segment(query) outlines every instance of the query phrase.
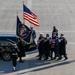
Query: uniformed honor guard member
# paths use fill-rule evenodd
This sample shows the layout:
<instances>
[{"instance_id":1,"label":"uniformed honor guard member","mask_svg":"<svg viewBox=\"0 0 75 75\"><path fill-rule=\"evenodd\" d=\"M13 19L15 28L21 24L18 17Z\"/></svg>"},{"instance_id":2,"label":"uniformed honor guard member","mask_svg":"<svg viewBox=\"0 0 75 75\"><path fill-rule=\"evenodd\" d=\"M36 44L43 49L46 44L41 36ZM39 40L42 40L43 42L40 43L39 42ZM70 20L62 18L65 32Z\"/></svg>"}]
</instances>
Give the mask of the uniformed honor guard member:
<instances>
[{"instance_id":1,"label":"uniformed honor guard member","mask_svg":"<svg viewBox=\"0 0 75 75\"><path fill-rule=\"evenodd\" d=\"M12 49L11 60L12 58L13 69L15 72L17 63L18 53L19 51L17 45L16 44L12 45L15 47Z\"/></svg>"},{"instance_id":2,"label":"uniformed honor guard member","mask_svg":"<svg viewBox=\"0 0 75 75\"><path fill-rule=\"evenodd\" d=\"M19 60L19 62L23 63L24 61L23 62L22 57L25 57L25 48L23 47L25 47L23 43L23 39L21 38L20 37L17 45L19 50L18 54Z\"/></svg>"}]
</instances>

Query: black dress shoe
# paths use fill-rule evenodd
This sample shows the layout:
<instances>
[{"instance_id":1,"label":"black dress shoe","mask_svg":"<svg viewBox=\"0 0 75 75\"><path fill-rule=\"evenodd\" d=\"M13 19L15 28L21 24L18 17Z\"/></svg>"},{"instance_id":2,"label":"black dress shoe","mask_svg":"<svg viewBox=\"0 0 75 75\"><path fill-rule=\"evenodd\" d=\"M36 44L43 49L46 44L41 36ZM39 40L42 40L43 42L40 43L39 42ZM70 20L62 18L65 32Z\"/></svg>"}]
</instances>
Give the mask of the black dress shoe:
<instances>
[{"instance_id":1,"label":"black dress shoe","mask_svg":"<svg viewBox=\"0 0 75 75\"><path fill-rule=\"evenodd\" d=\"M45 60L49 59L47 58L43 59Z\"/></svg>"},{"instance_id":2,"label":"black dress shoe","mask_svg":"<svg viewBox=\"0 0 75 75\"><path fill-rule=\"evenodd\" d=\"M63 59L65 60L69 59L67 58Z\"/></svg>"},{"instance_id":3,"label":"black dress shoe","mask_svg":"<svg viewBox=\"0 0 75 75\"><path fill-rule=\"evenodd\" d=\"M55 60L57 58L55 57L52 59Z\"/></svg>"},{"instance_id":4,"label":"black dress shoe","mask_svg":"<svg viewBox=\"0 0 75 75\"><path fill-rule=\"evenodd\" d=\"M41 60L41 58L36 59L39 60Z\"/></svg>"},{"instance_id":5,"label":"black dress shoe","mask_svg":"<svg viewBox=\"0 0 75 75\"><path fill-rule=\"evenodd\" d=\"M38 57L39 57L39 55L35 56Z\"/></svg>"},{"instance_id":6,"label":"black dress shoe","mask_svg":"<svg viewBox=\"0 0 75 75\"><path fill-rule=\"evenodd\" d=\"M61 60L63 58L61 57L60 57L56 60Z\"/></svg>"},{"instance_id":7,"label":"black dress shoe","mask_svg":"<svg viewBox=\"0 0 75 75\"><path fill-rule=\"evenodd\" d=\"M51 58L51 60L54 60L54 58Z\"/></svg>"}]
</instances>

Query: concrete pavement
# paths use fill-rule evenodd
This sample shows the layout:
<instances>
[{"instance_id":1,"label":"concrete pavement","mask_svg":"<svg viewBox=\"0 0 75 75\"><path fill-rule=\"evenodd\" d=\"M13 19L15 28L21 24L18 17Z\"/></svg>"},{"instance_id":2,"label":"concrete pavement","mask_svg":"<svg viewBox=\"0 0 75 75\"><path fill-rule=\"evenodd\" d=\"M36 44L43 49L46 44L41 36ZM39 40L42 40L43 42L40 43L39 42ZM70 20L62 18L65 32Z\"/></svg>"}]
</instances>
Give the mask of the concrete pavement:
<instances>
[{"instance_id":1,"label":"concrete pavement","mask_svg":"<svg viewBox=\"0 0 75 75\"><path fill-rule=\"evenodd\" d=\"M40 60L42 61L38 60L37 61L38 57L36 57L38 53L37 54L37 50L32 52L29 52L25 58L23 58L24 62L25 63L19 63L18 61L17 65L16 70L14 73L12 67L12 62L10 61L8 62L0 60L0 65L1 63L0 68L0 75L32 75L30 74L35 75L35 74L38 75L51 75L49 74L54 75L63 75L61 74L68 75L75 75L74 69L75 67L75 60L74 55L70 55L72 54L68 55L69 59L65 61L64 62L64 57L63 59L59 61L55 60L49 60L51 59L47 60Z\"/></svg>"}]
</instances>

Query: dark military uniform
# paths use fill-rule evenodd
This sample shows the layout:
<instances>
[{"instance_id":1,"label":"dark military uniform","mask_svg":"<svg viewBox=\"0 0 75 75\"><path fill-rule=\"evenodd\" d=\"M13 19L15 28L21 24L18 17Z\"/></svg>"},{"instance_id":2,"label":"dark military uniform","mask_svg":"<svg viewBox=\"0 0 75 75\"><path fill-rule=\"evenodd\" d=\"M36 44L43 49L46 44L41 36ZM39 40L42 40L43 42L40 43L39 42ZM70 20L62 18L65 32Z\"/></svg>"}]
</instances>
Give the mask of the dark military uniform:
<instances>
[{"instance_id":1,"label":"dark military uniform","mask_svg":"<svg viewBox=\"0 0 75 75\"><path fill-rule=\"evenodd\" d=\"M19 50L16 48L14 48L13 47L11 56L13 67L14 68L15 68L17 64L18 52ZM14 70L15 70L16 69L14 69Z\"/></svg>"},{"instance_id":2,"label":"dark military uniform","mask_svg":"<svg viewBox=\"0 0 75 75\"><path fill-rule=\"evenodd\" d=\"M25 48L24 47L26 46L23 46L23 42L21 41L19 41L17 45L20 51L18 53L19 61L22 62L22 57L25 57Z\"/></svg>"}]
</instances>

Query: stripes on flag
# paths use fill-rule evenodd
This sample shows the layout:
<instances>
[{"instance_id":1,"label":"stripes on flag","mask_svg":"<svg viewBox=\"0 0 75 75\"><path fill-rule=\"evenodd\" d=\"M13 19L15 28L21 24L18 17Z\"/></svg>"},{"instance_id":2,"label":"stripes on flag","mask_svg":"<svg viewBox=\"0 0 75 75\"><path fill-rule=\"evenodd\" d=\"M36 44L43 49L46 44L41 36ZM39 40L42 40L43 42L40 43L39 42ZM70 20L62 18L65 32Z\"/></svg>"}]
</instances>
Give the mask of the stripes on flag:
<instances>
[{"instance_id":1,"label":"stripes on flag","mask_svg":"<svg viewBox=\"0 0 75 75\"><path fill-rule=\"evenodd\" d=\"M39 26L39 23L37 19L37 16L32 12L23 4L23 12L24 20L26 20L33 24L33 25L38 26Z\"/></svg>"}]
</instances>

